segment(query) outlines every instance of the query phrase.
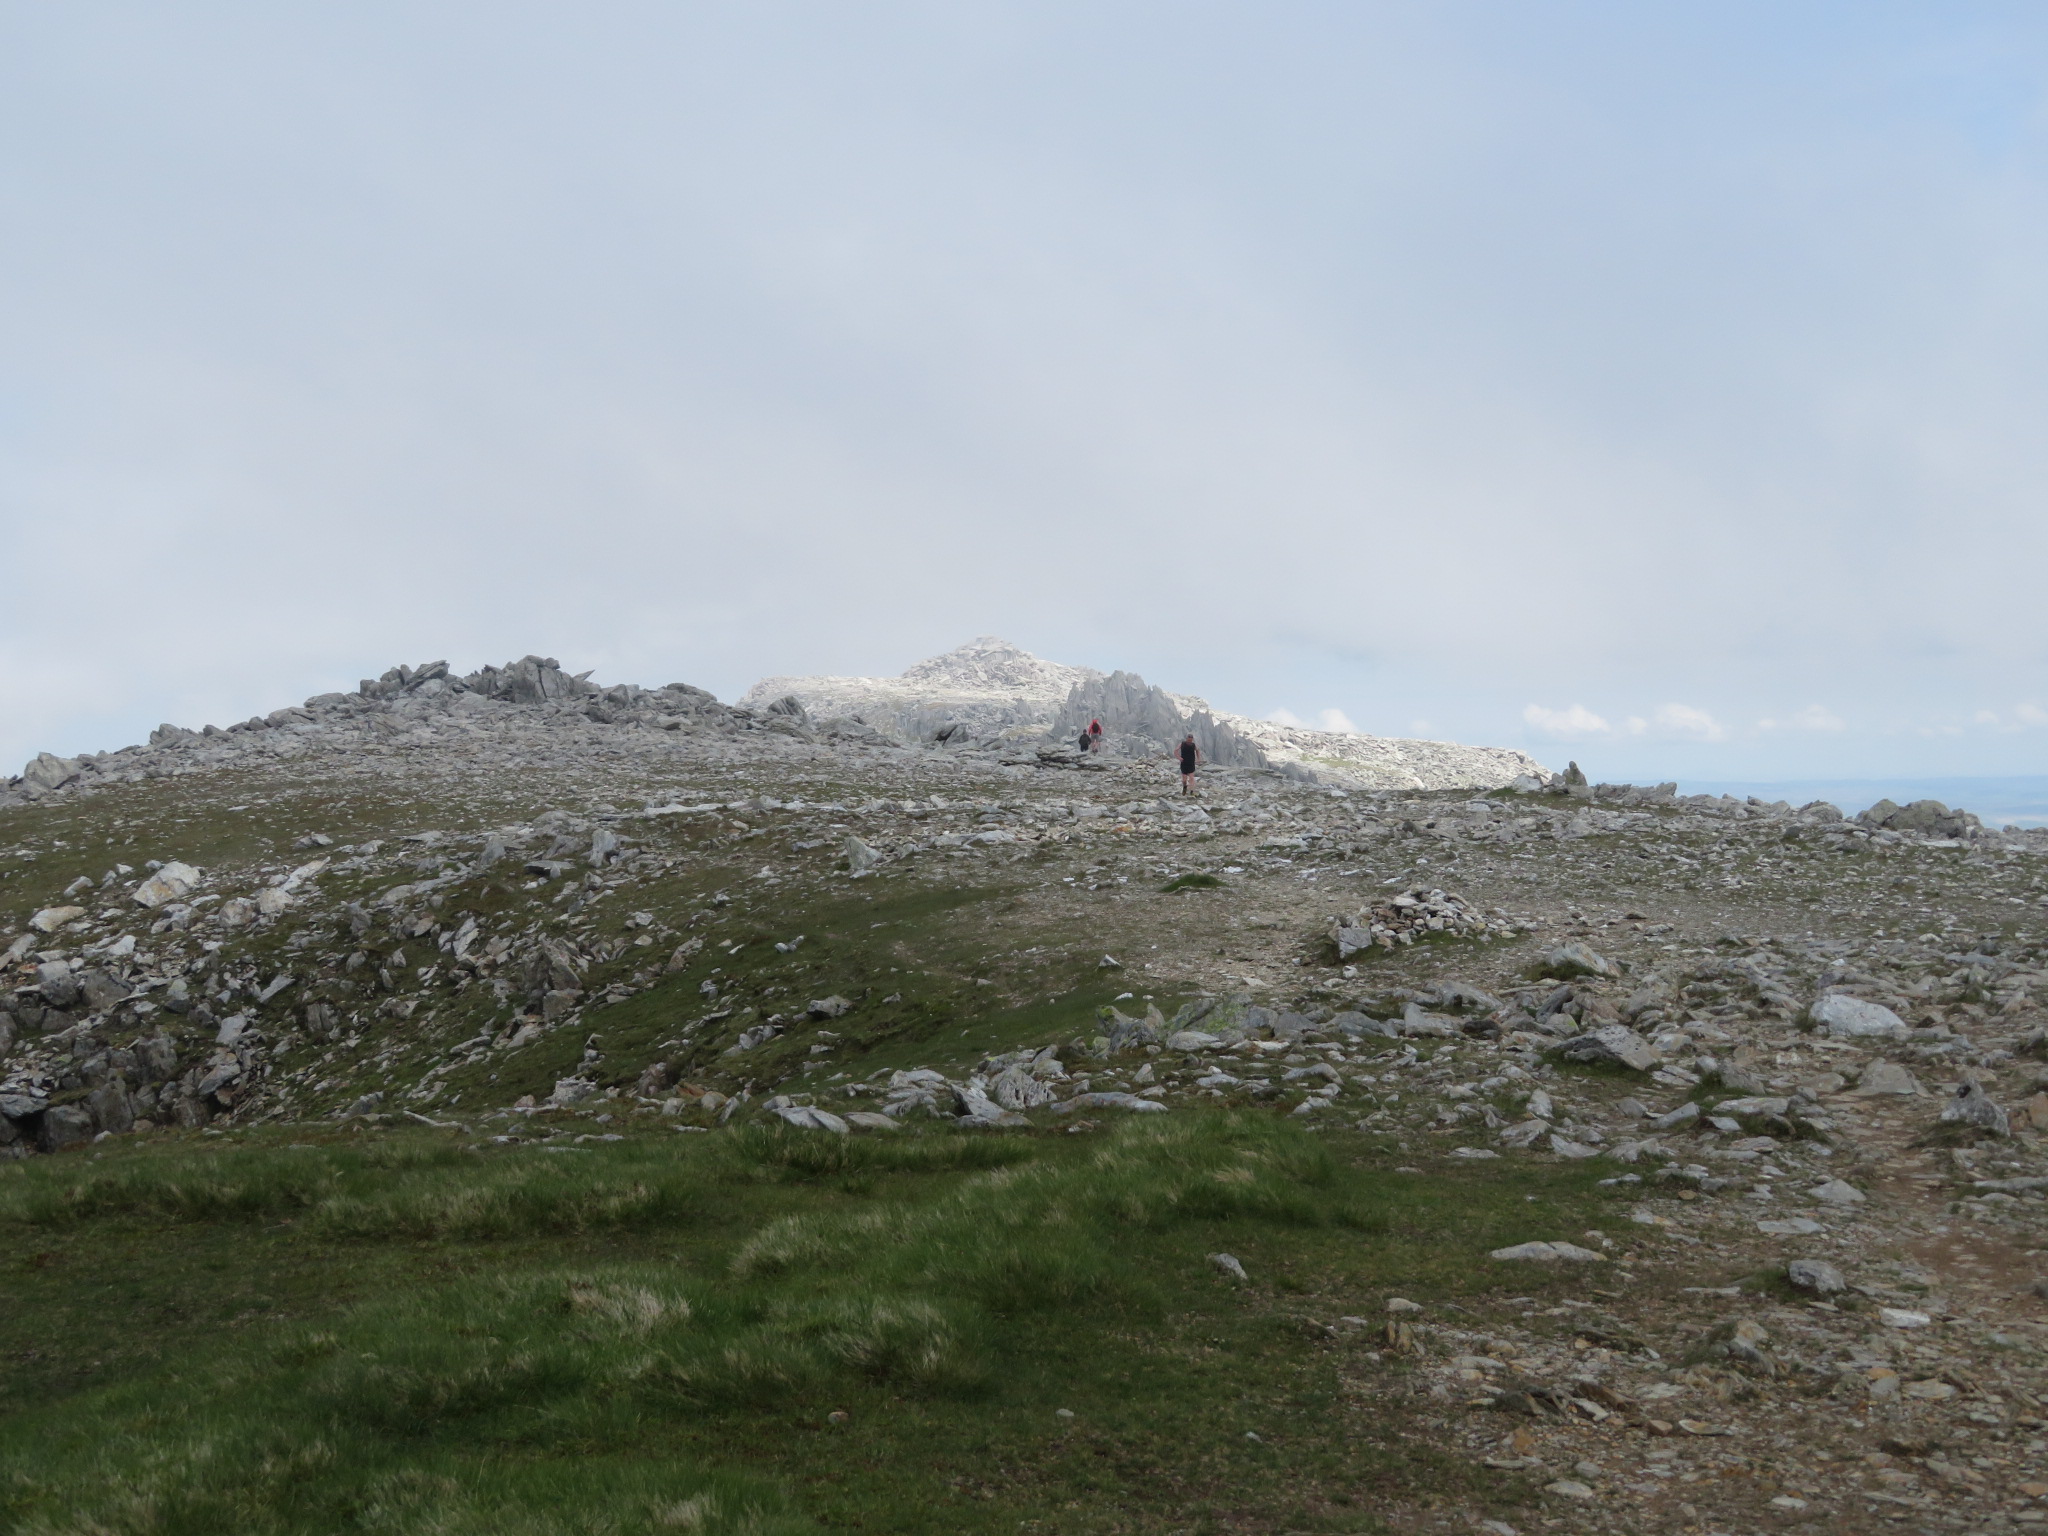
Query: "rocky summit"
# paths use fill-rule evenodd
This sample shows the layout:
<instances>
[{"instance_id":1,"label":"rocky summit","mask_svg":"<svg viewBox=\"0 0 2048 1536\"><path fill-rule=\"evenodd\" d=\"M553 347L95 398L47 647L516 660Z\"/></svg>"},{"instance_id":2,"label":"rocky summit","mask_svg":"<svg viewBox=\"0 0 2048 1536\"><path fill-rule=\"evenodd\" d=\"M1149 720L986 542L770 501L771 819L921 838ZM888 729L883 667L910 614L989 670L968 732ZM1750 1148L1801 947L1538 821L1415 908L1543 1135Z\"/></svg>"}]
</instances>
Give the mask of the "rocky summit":
<instances>
[{"instance_id":1,"label":"rocky summit","mask_svg":"<svg viewBox=\"0 0 2048 1536\"><path fill-rule=\"evenodd\" d=\"M605 687L538 656L460 676L438 661L223 728L160 727L146 746L30 763L0 802L0 1344L14 1386L0 1415L0 1509L19 1530L1747 1531L2018 1530L2048 1525L2048 832L1992 829L1950 806L1798 807L1591 782L1504 751L1308 732L1234 717L1130 675L1059 666L984 639L890 679L769 678L734 706L688 685ZM1192 798L1164 751L1188 729L1206 745Z\"/></svg>"}]
</instances>

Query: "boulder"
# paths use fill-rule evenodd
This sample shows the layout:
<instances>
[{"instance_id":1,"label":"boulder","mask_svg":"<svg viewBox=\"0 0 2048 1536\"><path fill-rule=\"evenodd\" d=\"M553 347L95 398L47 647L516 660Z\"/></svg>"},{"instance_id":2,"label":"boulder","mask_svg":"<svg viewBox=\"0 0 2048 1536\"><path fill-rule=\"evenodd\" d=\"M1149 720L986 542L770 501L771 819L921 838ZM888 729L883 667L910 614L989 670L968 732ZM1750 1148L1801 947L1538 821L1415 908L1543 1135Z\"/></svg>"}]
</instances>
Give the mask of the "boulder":
<instances>
[{"instance_id":1,"label":"boulder","mask_svg":"<svg viewBox=\"0 0 2048 1536\"><path fill-rule=\"evenodd\" d=\"M101 1131L119 1134L133 1130L136 1116L125 1082L117 1074L88 1095L86 1106L94 1124Z\"/></svg>"},{"instance_id":2,"label":"boulder","mask_svg":"<svg viewBox=\"0 0 2048 1536\"><path fill-rule=\"evenodd\" d=\"M1618 1065L1637 1071L1651 1071L1661 1063L1661 1057L1653 1045L1623 1025L1613 1024L1595 1029L1567 1040L1554 1049L1556 1054L1570 1061Z\"/></svg>"},{"instance_id":3,"label":"boulder","mask_svg":"<svg viewBox=\"0 0 2048 1536\"><path fill-rule=\"evenodd\" d=\"M1817 1027L1835 1038L1884 1038L1904 1040L1910 1032L1904 1022L1889 1008L1845 993L1830 992L1822 995L1809 1009L1809 1015Z\"/></svg>"},{"instance_id":4,"label":"boulder","mask_svg":"<svg viewBox=\"0 0 2048 1536\"><path fill-rule=\"evenodd\" d=\"M70 1008L78 1002L83 990L81 980L67 961L56 960L38 964L35 975L35 985L48 1005L58 1008Z\"/></svg>"},{"instance_id":5,"label":"boulder","mask_svg":"<svg viewBox=\"0 0 2048 1536\"><path fill-rule=\"evenodd\" d=\"M197 869L177 860L165 864L139 884L133 895L134 903L145 908L153 909L172 901L181 900L199 885L202 876Z\"/></svg>"},{"instance_id":6,"label":"boulder","mask_svg":"<svg viewBox=\"0 0 2048 1536\"><path fill-rule=\"evenodd\" d=\"M1860 1097L1918 1095L1922 1090L1911 1072L1901 1064L1881 1059L1869 1063L1864 1069L1853 1092Z\"/></svg>"},{"instance_id":7,"label":"boulder","mask_svg":"<svg viewBox=\"0 0 2048 1536\"><path fill-rule=\"evenodd\" d=\"M1867 1197L1861 1190L1839 1178L1830 1178L1809 1191L1810 1197L1818 1202L1840 1208L1848 1208L1865 1203Z\"/></svg>"},{"instance_id":8,"label":"boulder","mask_svg":"<svg viewBox=\"0 0 2048 1536\"><path fill-rule=\"evenodd\" d=\"M989 1086L989 1097L1004 1110L1019 1112L1040 1107L1051 1102L1055 1096L1051 1087L1033 1075L1021 1065L1014 1065L997 1074Z\"/></svg>"},{"instance_id":9,"label":"boulder","mask_svg":"<svg viewBox=\"0 0 2048 1536\"><path fill-rule=\"evenodd\" d=\"M1491 1251L1490 1257L1499 1261L1566 1262L1580 1263L1602 1261L1605 1255L1567 1242L1534 1241Z\"/></svg>"},{"instance_id":10,"label":"boulder","mask_svg":"<svg viewBox=\"0 0 2048 1536\"><path fill-rule=\"evenodd\" d=\"M1456 1019L1424 1011L1419 1004L1411 1001L1405 1007L1399 1027L1401 1036L1431 1038L1458 1038L1462 1032Z\"/></svg>"},{"instance_id":11,"label":"boulder","mask_svg":"<svg viewBox=\"0 0 2048 1536\"><path fill-rule=\"evenodd\" d=\"M1326 1025L1328 1032L1352 1037L1371 1036L1386 1038L1398 1038L1401 1032L1397 1027L1360 1012L1348 1010L1337 1014Z\"/></svg>"},{"instance_id":12,"label":"boulder","mask_svg":"<svg viewBox=\"0 0 2048 1536\"><path fill-rule=\"evenodd\" d=\"M96 1132L90 1110L79 1104L66 1104L51 1108L42 1115L38 1135L38 1142L42 1151L51 1154L89 1141Z\"/></svg>"},{"instance_id":13,"label":"boulder","mask_svg":"<svg viewBox=\"0 0 2048 1536\"><path fill-rule=\"evenodd\" d=\"M86 909L78 906L62 906L42 909L33 914L28 925L35 931L46 935L55 933L86 915Z\"/></svg>"},{"instance_id":14,"label":"boulder","mask_svg":"<svg viewBox=\"0 0 2048 1536\"><path fill-rule=\"evenodd\" d=\"M839 1116L816 1107L797 1105L785 1105L771 1111L787 1124L800 1129L820 1130L842 1135L849 1134L849 1123Z\"/></svg>"},{"instance_id":15,"label":"boulder","mask_svg":"<svg viewBox=\"0 0 2048 1536\"><path fill-rule=\"evenodd\" d=\"M1569 942L1549 950L1543 957L1540 968L1544 975L1566 978L1578 976L1619 977L1621 968L1613 961L1599 954L1583 943Z\"/></svg>"},{"instance_id":16,"label":"boulder","mask_svg":"<svg viewBox=\"0 0 2048 1536\"><path fill-rule=\"evenodd\" d=\"M90 1012L99 1013L112 1008L132 995L133 988L108 971L95 968L85 972L80 980L80 989L85 1006Z\"/></svg>"},{"instance_id":17,"label":"boulder","mask_svg":"<svg viewBox=\"0 0 2048 1536\"><path fill-rule=\"evenodd\" d=\"M62 758L44 751L24 767L21 777L22 789L32 800L80 777L81 769L77 760Z\"/></svg>"},{"instance_id":18,"label":"boulder","mask_svg":"<svg viewBox=\"0 0 2048 1536\"><path fill-rule=\"evenodd\" d=\"M1787 1279L1796 1289L1823 1296L1839 1292L1845 1289L1846 1283L1840 1271L1832 1264L1822 1260L1796 1259L1787 1264Z\"/></svg>"},{"instance_id":19,"label":"boulder","mask_svg":"<svg viewBox=\"0 0 2048 1536\"><path fill-rule=\"evenodd\" d=\"M2010 1134L2009 1119L2005 1110L1990 1098L1980 1083L1969 1081L1960 1085L1940 1115L1940 1123L1958 1125L1982 1131L2002 1138Z\"/></svg>"}]
</instances>

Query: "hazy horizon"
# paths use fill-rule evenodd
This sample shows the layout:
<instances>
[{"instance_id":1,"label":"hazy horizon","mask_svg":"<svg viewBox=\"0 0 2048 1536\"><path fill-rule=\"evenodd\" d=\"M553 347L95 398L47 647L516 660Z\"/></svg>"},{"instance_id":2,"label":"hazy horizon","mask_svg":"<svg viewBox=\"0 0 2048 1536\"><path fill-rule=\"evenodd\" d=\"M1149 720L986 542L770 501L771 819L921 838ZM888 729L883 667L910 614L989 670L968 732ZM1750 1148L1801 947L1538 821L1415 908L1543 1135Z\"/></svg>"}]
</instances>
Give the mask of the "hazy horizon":
<instances>
[{"instance_id":1,"label":"hazy horizon","mask_svg":"<svg viewBox=\"0 0 2048 1536\"><path fill-rule=\"evenodd\" d=\"M1236 712L1523 749L1615 779L1743 782L2029 776L2048 742L2048 617L2036 595L2048 543L2048 13L2020 5L1738 4L1689 11L1600 4L668 6L600 0L571 11L431 1L318 10L202 0L176 9L89 1L0 7L0 522L14 576L0 619L0 766L138 741L159 721L222 723L440 656L464 670L540 651L609 681L689 681L731 699L766 674L885 674L991 631L1052 659L1133 672Z\"/></svg>"}]
</instances>

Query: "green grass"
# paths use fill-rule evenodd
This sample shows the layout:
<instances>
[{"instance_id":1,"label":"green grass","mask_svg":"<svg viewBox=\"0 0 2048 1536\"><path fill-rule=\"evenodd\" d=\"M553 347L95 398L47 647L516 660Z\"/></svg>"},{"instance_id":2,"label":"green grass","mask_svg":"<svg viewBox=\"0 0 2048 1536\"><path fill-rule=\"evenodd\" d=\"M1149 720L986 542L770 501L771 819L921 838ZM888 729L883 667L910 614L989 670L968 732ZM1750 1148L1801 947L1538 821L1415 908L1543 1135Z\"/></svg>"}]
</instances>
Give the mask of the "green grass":
<instances>
[{"instance_id":1,"label":"green grass","mask_svg":"<svg viewBox=\"0 0 2048 1536\"><path fill-rule=\"evenodd\" d=\"M1319 1325L1401 1293L1470 1298L1554 1283L1495 1271L1486 1248L1595 1223L1606 1197L1581 1170L1487 1165L1400 1176L1372 1146L1268 1115L1175 1113L1084 1134L993 1137L945 1128L852 1140L774 1127L576 1147L468 1147L434 1135L350 1136L313 1146L197 1139L15 1165L0 1177L0 1250L11 1254L0 1326L0 1528L49 1536L183 1536L183 1532L608 1532L1372 1530L1389 1499L1470 1511L1509 1511L1524 1490L1407 1434L1398 1373ZM1251 1285L1223 1284L1205 1258L1226 1249L1244 1260Z\"/></svg>"}]
</instances>

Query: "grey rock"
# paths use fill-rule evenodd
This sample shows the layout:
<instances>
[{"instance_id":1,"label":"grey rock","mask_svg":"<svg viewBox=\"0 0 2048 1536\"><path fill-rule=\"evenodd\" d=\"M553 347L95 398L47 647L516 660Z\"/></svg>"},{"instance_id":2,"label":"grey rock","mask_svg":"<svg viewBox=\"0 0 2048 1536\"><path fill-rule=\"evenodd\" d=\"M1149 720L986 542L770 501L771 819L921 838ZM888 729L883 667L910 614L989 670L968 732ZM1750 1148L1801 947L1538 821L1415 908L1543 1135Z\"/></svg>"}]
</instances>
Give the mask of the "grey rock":
<instances>
[{"instance_id":1,"label":"grey rock","mask_svg":"<svg viewBox=\"0 0 2048 1536\"><path fill-rule=\"evenodd\" d=\"M1090 1108L1119 1108L1140 1113L1165 1111L1167 1107L1164 1103L1123 1092L1087 1092L1054 1105L1055 1112L1063 1114Z\"/></svg>"},{"instance_id":2,"label":"grey rock","mask_svg":"<svg viewBox=\"0 0 2048 1536\"><path fill-rule=\"evenodd\" d=\"M1229 1253L1213 1253L1208 1255L1208 1262L1225 1278L1238 1283L1248 1283L1250 1277L1239 1259Z\"/></svg>"},{"instance_id":3,"label":"grey rock","mask_svg":"<svg viewBox=\"0 0 2048 1536\"><path fill-rule=\"evenodd\" d=\"M809 1003L807 1011L808 1017L815 1020L836 1019L843 1017L853 1009L853 1003L845 997L835 994L826 998L813 1000Z\"/></svg>"},{"instance_id":4,"label":"grey rock","mask_svg":"<svg viewBox=\"0 0 2048 1536\"><path fill-rule=\"evenodd\" d=\"M117 977L104 970L94 969L85 972L80 981L83 1003L89 1012L100 1013L112 1008L132 995L133 989Z\"/></svg>"},{"instance_id":5,"label":"grey rock","mask_svg":"<svg viewBox=\"0 0 2048 1536\"><path fill-rule=\"evenodd\" d=\"M182 899L196 889L202 878L198 869L178 861L172 861L165 864L139 884L132 898L136 905L150 910Z\"/></svg>"},{"instance_id":6,"label":"grey rock","mask_svg":"<svg viewBox=\"0 0 2048 1536\"><path fill-rule=\"evenodd\" d=\"M81 777L81 767L77 760L62 758L44 751L24 767L21 777L23 791L31 798L38 798Z\"/></svg>"},{"instance_id":7,"label":"grey rock","mask_svg":"<svg viewBox=\"0 0 2048 1536\"><path fill-rule=\"evenodd\" d=\"M1580 942L1569 942L1546 952L1541 966L1542 974L1564 978L1577 976L1618 977L1621 973L1619 965Z\"/></svg>"},{"instance_id":8,"label":"grey rock","mask_svg":"<svg viewBox=\"0 0 2048 1536\"><path fill-rule=\"evenodd\" d=\"M851 873L860 874L869 872L881 862L881 854L856 835L848 834L843 845L843 850Z\"/></svg>"},{"instance_id":9,"label":"grey rock","mask_svg":"<svg viewBox=\"0 0 2048 1536\"><path fill-rule=\"evenodd\" d=\"M1499 1261L1562 1262L1582 1263L1604 1261L1604 1254L1566 1242L1533 1241L1492 1251L1489 1256Z\"/></svg>"},{"instance_id":10,"label":"grey rock","mask_svg":"<svg viewBox=\"0 0 2048 1536\"><path fill-rule=\"evenodd\" d=\"M35 986L49 1006L68 1009L79 1001L83 991L81 981L67 961L57 960L37 965L35 976Z\"/></svg>"},{"instance_id":11,"label":"grey rock","mask_svg":"<svg viewBox=\"0 0 2048 1536\"><path fill-rule=\"evenodd\" d=\"M1326 1027L1329 1033L1355 1037L1399 1038L1400 1031L1395 1025L1373 1018L1361 1012L1347 1010L1339 1013L1329 1020Z\"/></svg>"},{"instance_id":12,"label":"grey rock","mask_svg":"<svg viewBox=\"0 0 2048 1536\"><path fill-rule=\"evenodd\" d=\"M1753 1096L1723 1101L1714 1106L1713 1114L1740 1119L1765 1119L1785 1117L1790 1107L1790 1099L1777 1096Z\"/></svg>"},{"instance_id":13,"label":"grey rock","mask_svg":"<svg viewBox=\"0 0 2048 1536\"><path fill-rule=\"evenodd\" d=\"M783 1105L775 1108L771 1111L787 1124L799 1129L820 1130L840 1135L849 1134L849 1122L839 1116L815 1107L796 1105Z\"/></svg>"},{"instance_id":14,"label":"grey rock","mask_svg":"<svg viewBox=\"0 0 2048 1536\"><path fill-rule=\"evenodd\" d=\"M1613 1024L1600 1027L1567 1040L1554 1050L1557 1055L1571 1061L1618 1065L1638 1071L1650 1071L1660 1064L1662 1058L1650 1043L1623 1025Z\"/></svg>"},{"instance_id":15,"label":"grey rock","mask_svg":"<svg viewBox=\"0 0 2048 1536\"><path fill-rule=\"evenodd\" d=\"M1426 1011L1418 1004L1412 1001L1405 1005L1399 1032L1406 1037L1431 1038L1458 1038L1462 1032L1456 1020Z\"/></svg>"},{"instance_id":16,"label":"grey rock","mask_svg":"<svg viewBox=\"0 0 2048 1536\"><path fill-rule=\"evenodd\" d=\"M1860 1097L1887 1096L1912 1096L1920 1094L1922 1090L1911 1072L1899 1063L1881 1059L1869 1063L1860 1075L1854 1094Z\"/></svg>"},{"instance_id":17,"label":"grey rock","mask_svg":"<svg viewBox=\"0 0 2048 1536\"><path fill-rule=\"evenodd\" d=\"M1991 1099L1980 1083L1969 1081L1960 1085L1940 1115L1940 1123L1961 1125L1984 1131L1994 1136L2003 1137L2010 1135L2009 1119L2005 1110Z\"/></svg>"},{"instance_id":18,"label":"grey rock","mask_svg":"<svg viewBox=\"0 0 2048 1536\"><path fill-rule=\"evenodd\" d=\"M42 1115L38 1133L39 1147L46 1153L54 1153L90 1140L95 1133L93 1119L88 1109L78 1103L52 1107Z\"/></svg>"},{"instance_id":19,"label":"grey rock","mask_svg":"<svg viewBox=\"0 0 2048 1536\"><path fill-rule=\"evenodd\" d=\"M997 1074L990 1084L989 1095L998 1106L1009 1111L1020 1112L1040 1107L1051 1102L1055 1096L1053 1089L1021 1066L1014 1065Z\"/></svg>"},{"instance_id":20,"label":"grey rock","mask_svg":"<svg viewBox=\"0 0 2048 1536\"><path fill-rule=\"evenodd\" d=\"M1846 1283L1840 1271L1832 1264L1822 1260L1796 1259L1787 1264L1787 1280L1797 1289L1820 1295L1828 1295L1845 1290Z\"/></svg>"},{"instance_id":21,"label":"grey rock","mask_svg":"<svg viewBox=\"0 0 2048 1536\"><path fill-rule=\"evenodd\" d=\"M1838 1178L1825 1181L1809 1191L1810 1197L1820 1203L1842 1208L1849 1208L1865 1203L1867 1198L1863 1192L1847 1182Z\"/></svg>"},{"instance_id":22,"label":"grey rock","mask_svg":"<svg viewBox=\"0 0 2048 1536\"><path fill-rule=\"evenodd\" d=\"M1680 1129L1695 1123L1699 1120L1701 1112L1698 1103L1688 1101L1663 1114L1649 1119L1648 1126L1653 1130L1664 1132Z\"/></svg>"},{"instance_id":23,"label":"grey rock","mask_svg":"<svg viewBox=\"0 0 2048 1536\"><path fill-rule=\"evenodd\" d=\"M118 1134L133 1130L136 1115L126 1084L117 1074L88 1095L86 1106L98 1130Z\"/></svg>"},{"instance_id":24,"label":"grey rock","mask_svg":"<svg viewBox=\"0 0 2048 1536\"><path fill-rule=\"evenodd\" d=\"M1830 992L1817 999L1808 1012L1817 1026L1835 1038L1876 1038L1905 1039L1909 1032L1904 1022L1890 1008L1840 992Z\"/></svg>"},{"instance_id":25,"label":"grey rock","mask_svg":"<svg viewBox=\"0 0 2048 1536\"><path fill-rule=\"evenodd\" d=\"M54 934L86 915L85 908L73 905L40 909L29 920L29 927L37 933L48 935Z\"/></svg>"}]
</instances>

